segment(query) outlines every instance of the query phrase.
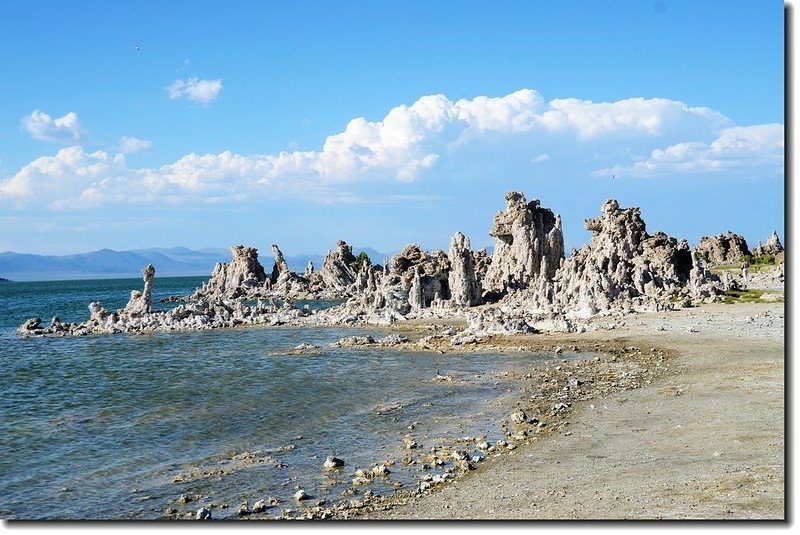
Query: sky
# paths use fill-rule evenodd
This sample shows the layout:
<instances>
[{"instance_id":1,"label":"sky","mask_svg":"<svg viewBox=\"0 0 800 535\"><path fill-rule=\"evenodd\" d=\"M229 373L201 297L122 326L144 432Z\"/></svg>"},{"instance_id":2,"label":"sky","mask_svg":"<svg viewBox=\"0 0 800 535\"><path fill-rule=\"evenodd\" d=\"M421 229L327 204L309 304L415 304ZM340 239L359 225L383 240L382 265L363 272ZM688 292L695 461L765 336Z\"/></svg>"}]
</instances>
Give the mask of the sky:
<instances>
[{"instance_id":1,"label":"sky","mask_svg":"<svg viewBox=\"0 0 800 535\"><path fill-rule=\"evenodd\" d=\"M784 3L775 1L700 0L450 1L128 1L124 2L8 0L0 3L0 251L47 254L178 246L198 248L246 244L265 252L276 242L286 254L324 253L338 240L391 253L410 243L447 250L451 235L462 230L476 249L493 243L488 231L509 190L521 191L562 216L567 249L587 243L591 237L582 220L597 216L605 199L616 198L622 207L639 206L650 233L660 230L695 245L701 236L737 231L753 246L776 230L784 241Z\"/></svg>"}]
</instances>

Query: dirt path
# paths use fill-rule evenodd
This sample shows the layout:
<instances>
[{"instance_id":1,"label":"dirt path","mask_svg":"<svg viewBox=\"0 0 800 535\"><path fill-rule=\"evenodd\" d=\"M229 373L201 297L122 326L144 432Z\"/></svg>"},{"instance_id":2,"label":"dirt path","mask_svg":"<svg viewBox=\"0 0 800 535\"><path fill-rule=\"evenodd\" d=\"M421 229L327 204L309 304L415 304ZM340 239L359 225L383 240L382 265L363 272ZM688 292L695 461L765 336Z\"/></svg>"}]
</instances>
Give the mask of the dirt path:
<instances>
[{"instance_id":1,"label":"dirt path","mask_svg":"<svg viewBox=\"0 0 800 535\"><path fill-rule=\"evenodd\" d=\"M678 354L670 363L671 371L648 387L614 394L577 408L566 432L521 447L506 455L491 458L468 476L428 496L415 499L411 504L369 516L378 519L784 519L784 304L758 304L714 305L668 313L630 316L614 329L581 334L586 340L628 339L635 343L675 349Z\"/></svg>"}]
</instances>

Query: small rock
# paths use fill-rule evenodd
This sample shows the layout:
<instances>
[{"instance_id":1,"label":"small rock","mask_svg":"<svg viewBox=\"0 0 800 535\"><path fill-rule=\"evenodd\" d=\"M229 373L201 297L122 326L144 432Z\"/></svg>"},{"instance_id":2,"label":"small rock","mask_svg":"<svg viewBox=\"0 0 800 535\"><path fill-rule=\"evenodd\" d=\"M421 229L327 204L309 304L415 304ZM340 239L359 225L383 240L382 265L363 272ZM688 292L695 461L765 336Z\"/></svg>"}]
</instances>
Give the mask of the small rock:
<instances>
[{"instance_id":1,"label":"small rock","mask_svg":"<svg viewBox=\"0 0 800 535\"><path fill-rule=\"evenodd\" d=\"M470 458L468 454L464 451L462 450L457 450L452 452L452 458L455 460L461 460L465 461L469 459Z\"/></svg>"},{"instance_id":2,"label":"small rock","mask_svg":"<svg viewBox=\"0 0 800 535\"><path fill-rule=\"evenodd\" d=\"M334 456L328 456L323 464L324 468L329 469L333 469L343 467L345 464L343 460L338 458Z\"/></svg>"},{"instance_id":3,"label":"small rock","mask_svg":"<svg viewBox=\"0 0 800 535\"><path fill-rule=\"evenodd\" d=\"M247 501L244 501L239 507L236 513L240 516L245 516L250 514L251 512Z\"/></svg>"},{"instance_id":4,"label":"small rock","mask_svg":"<svg viewBox=\"0 0 800 535\"><path fill-rule=\"evenodd\" d=\"M182 494L179 498L178 501L179 503L184 504L188 503L192 501L192 498L186 494Z\"/></svg>"},{"instance_id":5,"label":"small rock","mask_svg":"<svg viewBox=\"0 0 800 535\"><path fill-rule=\"evenodd\" d=\"M265 500L262 499L255 502L252 508L252 512L255 513L261 513L265 512L267 508L267 504Z\"/></svg>"},{"instance_id":6,"label":"small rock","mask_svg":"<svg viewBox=\"0 0 800 535\"><path fill-rule=\"evenodd\" d=\"M518 409L511 413L510 419L513 423L520 424L525 422L529 419L527 415L522 409Z\"/></svg>"},{"instance_id":7,"label":"small rock","mask_svg":"<svg viewBox=\"0 0 800 535\"><path fill-rule=\"evenodd\" d=\"M390 474L390 470L384 464L380 464L373 467L372 472L375 476L386 476Z\"/></svg>"},{"instance_id":8,"label":"small rock","mask_svg":"<svg viewBox=\"0 0 800 535\"><path fill-rule=\"evenodd\" d=\"M211 520L212 518L210 509L204 507L199 509L198 509L196 513L196 519L201 520Z\"/></svg>"},{"instance_id":9,"label":"small rock","mask_svg":"<svg viewBox=\"0 0 800 535\"><path fill-rule=\"evenodd\" d=\"M299 501L308 500L310 497L306 492L305 490L301 489L300 488L293 496L293 498L297 501Z\"/></svg>"}]
</instances>

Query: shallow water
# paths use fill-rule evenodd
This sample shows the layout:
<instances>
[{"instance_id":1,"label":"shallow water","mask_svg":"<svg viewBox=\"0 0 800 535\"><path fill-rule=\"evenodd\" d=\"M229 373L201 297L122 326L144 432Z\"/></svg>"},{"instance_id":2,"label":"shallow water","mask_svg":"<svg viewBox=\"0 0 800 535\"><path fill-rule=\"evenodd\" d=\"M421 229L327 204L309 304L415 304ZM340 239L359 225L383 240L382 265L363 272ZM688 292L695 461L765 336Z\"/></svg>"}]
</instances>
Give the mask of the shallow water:
<instances>
[{"instance_id":1,"label":"shallow water","mask_svg":"<svg viewBox=\"0 0 800 535\"><path fill-rule=\"evenodd\" d=\"M485 435L491 440L503 439L497 419L508 413L520 385L504 378L503 371L524 371L554 356L530 354L449 354L324 347L344 336L366 334L378 337L389 332L378 328L279 327L139 335L108 335L71 338L18 338L13 330L28 317L60 315L62 321L83 321L88 318L87 302L97 300L110 309L122 307L141 280L0 283L0 472L1 518L163 518L167 506L192 511L203 505L230 503L227 514L234 515L239 503L274 496L289 506L297 486L330 504L341 498L356 468L368 468L378 461L395 460L390 480L408 485L419 475L416 467L401 466L406 434L426 447L436 445L436 438ZM222 463L247 450L276 461L241 468L227 474L174 483L175 476L231 465ZM157 278L154 298L190 293L203 278ZM336 478L343 482L320 488L325 477L321 466L327 455L336 455L348 463ZM279 354L303 342L322 346L320 351L303 355ZM439 383L432 380L438 370L454 375L460 381ZM377 479L370 489L388 495L393 487ZM175 502L181 494L203 496L184 507ZM394 403L402 407L380 415L375 406ZM214 509L215 518L227 513Z\"/></svg>"}]
</instances>

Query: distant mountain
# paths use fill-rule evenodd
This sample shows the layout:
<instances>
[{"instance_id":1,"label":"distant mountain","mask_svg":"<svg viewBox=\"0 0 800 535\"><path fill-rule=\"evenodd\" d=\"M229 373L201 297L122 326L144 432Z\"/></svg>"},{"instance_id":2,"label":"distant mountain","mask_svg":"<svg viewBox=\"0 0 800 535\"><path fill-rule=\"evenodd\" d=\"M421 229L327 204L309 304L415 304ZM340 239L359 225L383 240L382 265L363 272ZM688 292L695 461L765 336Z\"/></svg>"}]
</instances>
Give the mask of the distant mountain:
<instances>
[{"instance_id":1,"label":"distant mountain","mask_svg":"<svg viewBox=\"0 0 800 535\"><path fill-rule=\"evenodd\" d=\"M142 268L152 263L156 268L158 276L171 276L210 275L217 262L231 262L230 250L215 248L193 250L183 247L168 248L155 248L121 251L106 249L85 253L61 256L24 254L9 252L0 253L0 277L19 281L84 279L93 278L140 277ZM302 273L310 260L317 271L325 258L323 254L285 256L291 270ZM368 247L354 247L354 255L365 250L374 264L380 264L387 255ZM270 273L274 262L271 253L260 254L260 260L266 271Z\"/></svg>"},{"instance_id":2,"label":"distant mountain","mask_svg":"<svg viewBox=\"0 0 800 535\"><path fill-rule=\"evenodd\" d=\"M3 277L19 281L32 280L53 280L124 277L140 277L141 269L151 263L156 267L158 276L209 275L217 262L226 262L230 260L230 252L213 250L205 251L194 251L181 247L168 249L147 249L132 251L118 251L107 249L85 253L60 256L25 254L10 252L0 253L0 273Z\"/></svg>"}]
</instances>

